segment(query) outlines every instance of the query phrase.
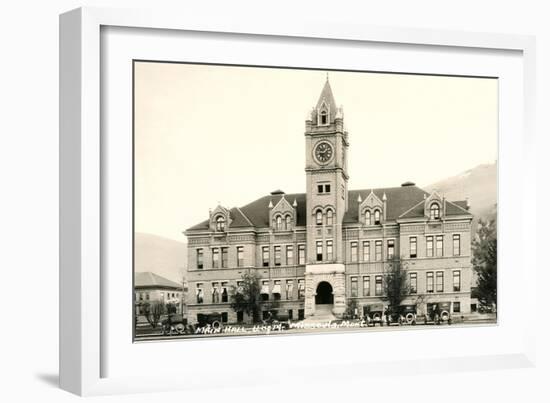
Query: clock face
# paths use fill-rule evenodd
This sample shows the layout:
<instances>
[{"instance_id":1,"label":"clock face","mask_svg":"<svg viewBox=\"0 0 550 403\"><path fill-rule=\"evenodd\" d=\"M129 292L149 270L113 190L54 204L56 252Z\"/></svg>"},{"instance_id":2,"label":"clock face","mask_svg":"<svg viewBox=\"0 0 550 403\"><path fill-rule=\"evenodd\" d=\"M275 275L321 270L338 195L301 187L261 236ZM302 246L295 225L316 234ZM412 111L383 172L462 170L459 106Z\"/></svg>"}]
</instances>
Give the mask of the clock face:
<instances>
[{"instance_id":1,"label":"clock face","mask_svg":"<svg viewBox=\"0 0 550 403\"><path fill-rule=\"evenodd\" d=\"M317 145L315 149L315 153L314 153L317 160L321 163L326 163L332 159L333 155L333 149L331 144L327 142L322 142L318 144Z\"/></svg>"}]
</instances>

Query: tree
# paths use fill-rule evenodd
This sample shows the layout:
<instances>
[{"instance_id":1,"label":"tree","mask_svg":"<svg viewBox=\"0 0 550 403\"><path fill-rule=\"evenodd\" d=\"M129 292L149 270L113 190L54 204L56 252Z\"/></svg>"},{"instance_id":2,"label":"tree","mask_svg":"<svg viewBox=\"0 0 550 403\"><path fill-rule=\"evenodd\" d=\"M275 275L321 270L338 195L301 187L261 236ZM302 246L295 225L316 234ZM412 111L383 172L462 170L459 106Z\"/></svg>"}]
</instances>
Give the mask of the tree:
<instances>
[{"instance_id":1,"label":"tree","mask_svg":"<svg viewBox=\"0 0 550 403\"><path fill-rule=\"evenodd\" d=\"M161 317L165 310L164 304L160 301L155 301L143 304L145 316L150 325L155 329L159 322Z\"/></svg>"},{"instance_id":2,"label":"tree","mask_svg":"<svg viewBox=\"0 0 550 403\"><path fill-rule=\"evenodd\" d=\"M241 277L241 281L239 287L232 286L231 301L231 307L237 312L243 312L252 317L254 323L259 321L260 303L260 294L261 290L259 276L254 272L246 272Z\"/></svg>"},{"instance_id":3,"label":"tree","mask_svg":"<svg viewBox=\"0 0 550 403\"><path fill-rule=\"evenodd\" d=\"M388 303L390 312L397 313L403 300L410 295L411 289L407 277L407 273L405 264L403 264L399 258L394 258L391 262L388 269L383 277L383 289L384 287L383 299L389 302Z\"/></svg>"},{"instance_id":4,"label":"tree","mask_svg":"<svg viewBox=\"0 0 550 403\"><path fill-rule=\"evenodd\" d=\"M358 316L360 315L359 309L360 309L359 305L355 299L348 299L346 306L345 318L354 319Z\"/></svg>"},{"instance_id":5,"label":"tree","mask_svg":"<svg viewBox=\"0 0 550 403\"><path fill-rule=\"evenodd\" d=\"M477 278L477 284L471 295L479 300L480 306L488 310L496 312L497 296L497 236L496 221L492 219L487 221L480 219L476 235L472 244L472 251L473 253L472 262Z\"/></svg>"}]
</instances>

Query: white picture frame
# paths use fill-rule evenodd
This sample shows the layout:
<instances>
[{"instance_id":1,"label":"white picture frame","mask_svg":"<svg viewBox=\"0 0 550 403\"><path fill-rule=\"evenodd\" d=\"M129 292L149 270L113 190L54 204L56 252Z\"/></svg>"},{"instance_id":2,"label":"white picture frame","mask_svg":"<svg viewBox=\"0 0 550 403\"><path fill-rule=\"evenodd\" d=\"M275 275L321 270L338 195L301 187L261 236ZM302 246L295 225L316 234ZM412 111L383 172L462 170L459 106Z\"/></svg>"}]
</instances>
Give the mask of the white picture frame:
<instances>
[{"instance_id":1,"label":"white picture frame","mask_svg":"<svg viewBox=\"0 0 550 403\"><path fill-rule=\"evenodd\" d=\"M186 32L252 36L258 41L282 38L298 41L313 40L336 40L340 43L376 43L383 45L431 47L439 49L469 49L477 52L510 51L521 55L522 76L515 78L521 81L524 97L520 99L522 135L505 141L506 152L511 152L517 141L523 146L514 161L515 174L506 168L500 170L499 184L511 181L525 191L534 186L535 161L524 157L532 152L534 141L533 123L535 78L534 73L534 39L528 36L499 34L420 30L400 27L374 27L314 20L286 21L284 25L268 20L219 20L193 15L185 15L147 10L119 10L96 8L82 8L63 14L60 18L60 323L60 384L62 388L80 395L145 392L233 385L237 382L245 386L241 377L221 372L208 373L201 367L171 375L139 376L107 369L105 362L117 347L107 336L105 316L112 315L106 300L105 279L105 254L112 240L107 240L102 229L109 218L102 214L106 186L105 146L101 140L104 113L101 92L109 89L100 87L102 70L102 28L110 27L168 30ZM392 375L410 373L527 367L534 365L534 350L535 328L526 325L534 320L534 310L525 310L521 323L513 324L499 317L500 330L509 325L517 343L502 353L446 356L417 357L413 355L381 361L365 360L360 357L318 365L314 361L288 360L284 373L278 372L277 383L299 376L302 380L327 378L323 370L331 366L338 369L338 376ZM526 234L535 232L534 220L521 220L512 227L523 241L512 251L499 248L499 261L520 262L522 276L517 280L519 285L536 276L535 256L529 253ZM243 345L242 339L221 342L199 341L181 342L212 357L227 349L234 349ZM249 384L273 383L270 371L266 368L264 373L252 372L248 378ZM535 292L519 291L526 306L535 306ZM159 344L148 343L142 348L143 354L153 355L163 347ZM515 217L526 217L533 208L519 202ZM499 220L511 220L507 204L499 207ZM276 348L284 348L281 338L262 340ZM302 347L307 336L285 341ZM499 188L499 200L507 200L509 194ZM347 339L360 344L360 333ZM391 339L403 337L408 333L394 332ZM247 340L248 344L258 346L258 340ZM178 344L173 350L184 350L184 344ZM499 226L499 238L506 235ZM499 265L499 288L502 283ZM460 329L447 331L460 333Z\"/></svg>"}]
</instances>

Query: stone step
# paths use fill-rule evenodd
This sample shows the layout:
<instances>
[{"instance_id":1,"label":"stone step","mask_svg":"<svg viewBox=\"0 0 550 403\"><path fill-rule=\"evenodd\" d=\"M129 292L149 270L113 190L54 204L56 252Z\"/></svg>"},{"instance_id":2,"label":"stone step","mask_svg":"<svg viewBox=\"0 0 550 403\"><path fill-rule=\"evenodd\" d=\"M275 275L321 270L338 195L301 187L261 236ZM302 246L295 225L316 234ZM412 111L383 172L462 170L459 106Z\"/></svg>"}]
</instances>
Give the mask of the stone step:
<instances>
[{"instance_id":1,"label":"stone step","mask_svg":"<svg viewBox=\"0 0 550 403\"><path fill-rule=\"evenodd\" d=\"M309 317L304 320L304 322L326 322L338 319L332 314L333 305L324 304L322 305L315 305L315 311L314 315Z\"/></svg>"}]
</instances>

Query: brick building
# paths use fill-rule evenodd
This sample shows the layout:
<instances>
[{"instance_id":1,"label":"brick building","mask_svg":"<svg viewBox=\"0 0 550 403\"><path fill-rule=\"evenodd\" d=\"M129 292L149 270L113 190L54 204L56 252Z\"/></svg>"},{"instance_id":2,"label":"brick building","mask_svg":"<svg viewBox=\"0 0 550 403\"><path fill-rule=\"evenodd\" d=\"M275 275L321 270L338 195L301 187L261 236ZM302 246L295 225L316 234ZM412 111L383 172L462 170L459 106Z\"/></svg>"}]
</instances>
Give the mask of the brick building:
<instances>
[{"instance_id":1,"label":"brick building","mask_svg":"<svg viewBox=\"0 0 550 403\"><path fill-rule=\"evenodd\" d=\"M183 288L182 284L177 283L151 272L135 272L134 277L135 307L135 314L138 316L143 314L143 305L158 302L164 304L172 304L176 309L176 313L181 313L182 309Z\"/></svg>"},{"instance_id":2,"label":"brick building","mask_svg":"<svg viewBox=\"0 0 550 403\"><path fill-rule=\"evenodd\" d=\"M472 216L466 201L449 201L436 192L429 194L409 181L398 187L373 189L349 190L347 155L349 144L342 108L337 108L328 78L318 101L305 122L306 157L305 161L306 193L286 194L279 189L242 207L226 208L218 205L205 221L186 230L188 241L188 270L189 290L187 304L190 320L195 321L197 313L221 313L227 322L239 322L248 318L230 308L231 286L237 286L244 271L254 270L261 276L262 300L276 302L278 312L287 312L292 319L325 315L328 309L335 317L341 317L350 301L355 300L359 308L382 303L383 277L392 258L400 257L407 269L412 292L404 303L418 303L419 313L426 312L426 303L451 302L455 314L470 313L470 289L472 270L470 253Z\"/></svg>"}]
</instances>

